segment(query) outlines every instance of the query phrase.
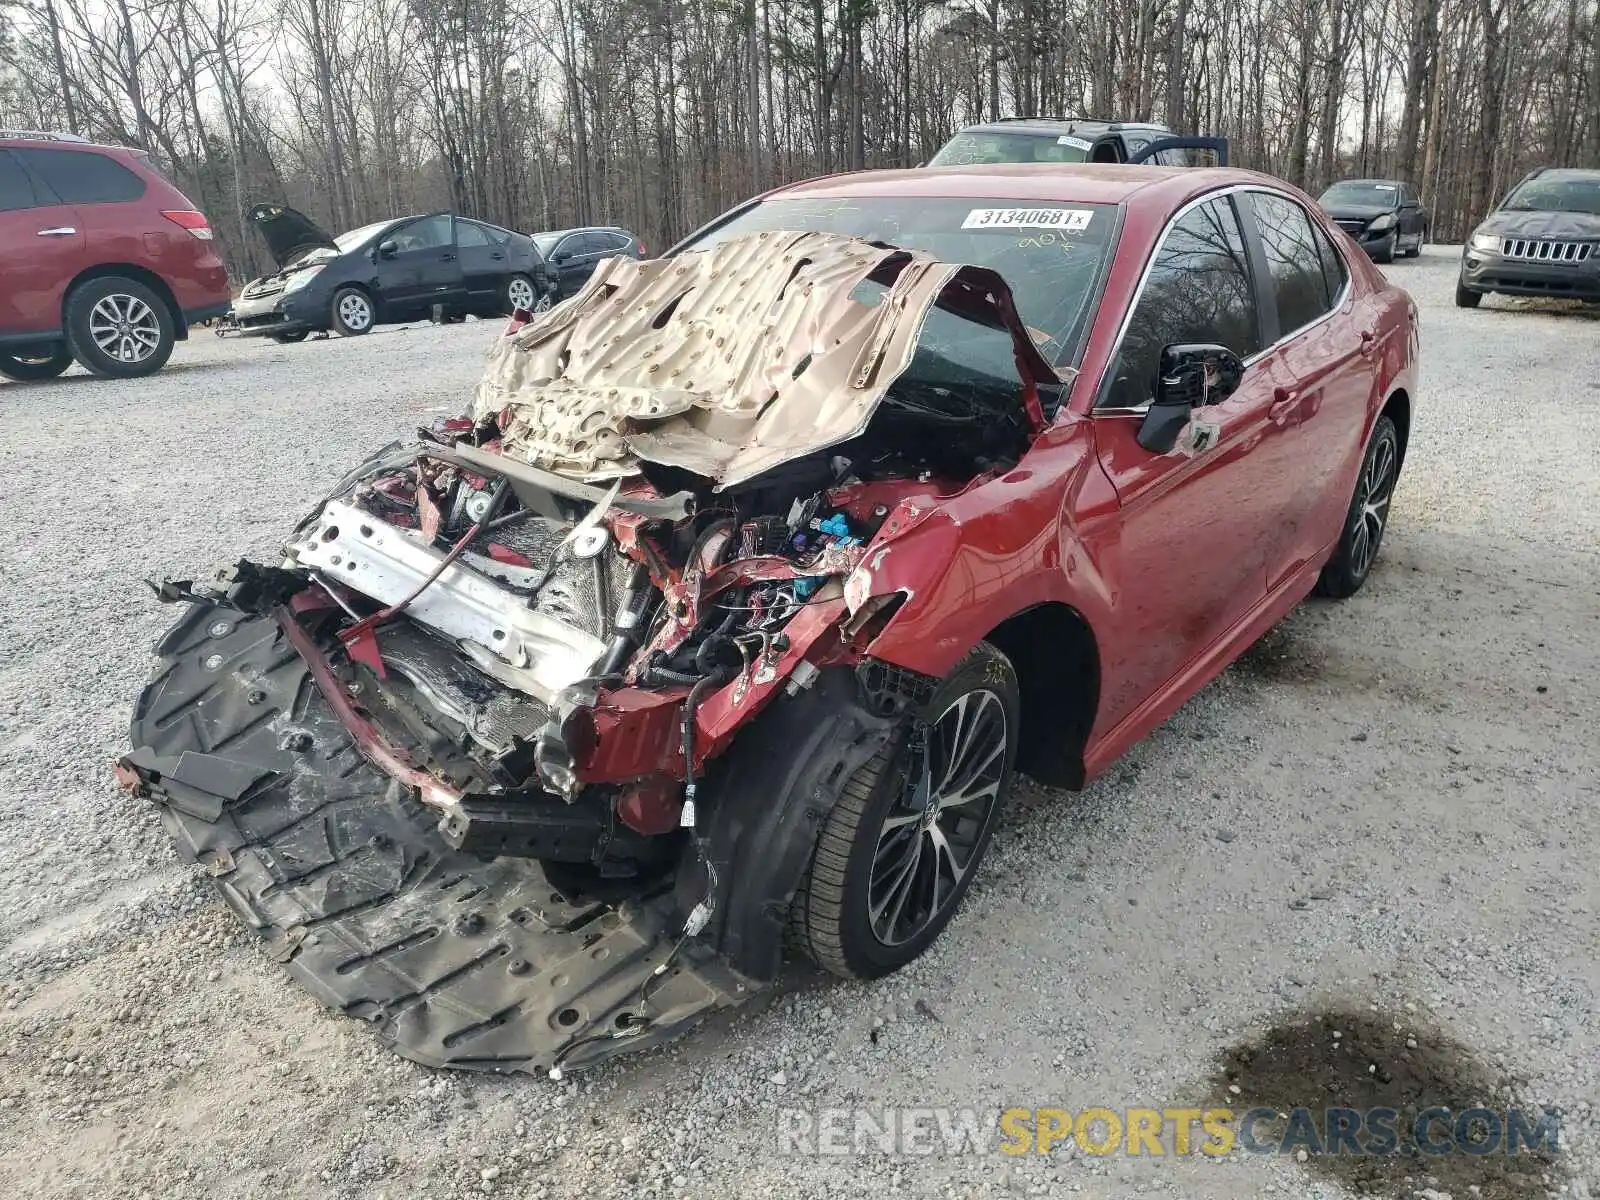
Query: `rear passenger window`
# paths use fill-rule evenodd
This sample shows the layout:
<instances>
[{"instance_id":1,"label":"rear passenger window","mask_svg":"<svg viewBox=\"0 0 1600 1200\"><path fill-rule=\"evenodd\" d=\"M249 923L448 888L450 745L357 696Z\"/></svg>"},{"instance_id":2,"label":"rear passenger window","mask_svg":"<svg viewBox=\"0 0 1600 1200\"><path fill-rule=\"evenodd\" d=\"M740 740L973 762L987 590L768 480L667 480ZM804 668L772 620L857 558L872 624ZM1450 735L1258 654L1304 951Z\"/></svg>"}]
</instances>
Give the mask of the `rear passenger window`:
<instances>
[{"instance_id":1,"label":"rear passenger window","mask_svg":"<svg viewBox=\"0 0 1600 1200\"><path fill-rule=\"evenodd\" d=\"M1313 221L1312 226L1320 257L1323 273L1331 303L1336 303L1343 292L1348 276L1347 268L1343 258L1320 224Z\"/></svg>"},{"instance_id":2,"label":"rear passenger window","mask_svg":"<svg viewBox=\"0 0 1600 1200\"><path fill-rule=\"evenodd\" d=\"M31 182L17 161L6 150L0 150L0 211L11 211L34 207L37 203Z\"/></svg>"},{"instance_id":3,"label":"rear passenger window","mask_svg":"<svg viewBox=\"0 0 1600 1200\"><path fill-rule=\"evenodd\" d=\"M13 151L60 202L70 204L114 203L135 200L144 195L145 185L140 177L106 155L90 151L36 148Z\"/></svg>"},{"instance_id":4,"label":"rear passenger window","mask_svg":"<svg viewBox=\"0 0 1600 1200\"><path fill-rule=\"evenodd\" d=\"M1329 310L1336 291L1331 290L1312 220L1299 205L1284 197L1264 192L1250 192L1249 200L1261 237L1277 306L1280 335L1287 335L1311 323Z\"/></svg>"},{"instance_id":5,"label":"rear passenger window","mask_svg":"<svg viewBox=\"0 0 1600 1200\"><path fill-rule=\"evenodd\" d=\"M458 245L464 247L485 247L490 244L486 231L483 227L470 222L457 220L456 225L456 236Z\"/></svg>"},{"instance_id":6,"label":"rear passenger window","mask_svg":"<svg viewBox=\"0 0 1600 1200\"><path fill-rule=\"evenodd\" d=\"M1140 407L1152 400L1162 349L1169 345L1184 343L1220 343L1244 358L1261 349L1258 314L1239 223L1231 202L1224 197L1194 207L1170 227L1162 241L1109 372L1110 384L1100 403L1109 407Z\"/></svg>"}]
</instances>

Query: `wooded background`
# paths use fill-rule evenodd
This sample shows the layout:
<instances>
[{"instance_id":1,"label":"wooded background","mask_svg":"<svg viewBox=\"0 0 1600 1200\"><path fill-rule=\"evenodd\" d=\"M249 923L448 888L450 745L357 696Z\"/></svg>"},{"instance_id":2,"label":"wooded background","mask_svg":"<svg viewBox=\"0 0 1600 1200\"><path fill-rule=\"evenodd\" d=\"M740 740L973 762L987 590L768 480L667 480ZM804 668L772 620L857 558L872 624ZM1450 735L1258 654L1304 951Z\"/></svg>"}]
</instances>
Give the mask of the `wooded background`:
<instances>
[{"instance_id":1,"label":"wooded background","mask_svg":"<svg viewBox=\"0 0 1600 1200\"><path fill-rule=\"evenodd\" d=\"M247 278L265 264L242 213L253 200L287 200L337 232L377 218L447 208L526 231L593 223L626 225L655 252L733 203L774 184L841 169L916 165L963 123L1016 112L1162 120L1179 131L1228 135L1236 164L1268 171L1315 191L1341 175L1400 175L1420 185L1440 240L1459 238L1521 172L1539 164L1600 165L1600 0L913 0L0 0L0 125L67 130L149 149L212 219L234 273Z\"/></svg>"}]
</instances>

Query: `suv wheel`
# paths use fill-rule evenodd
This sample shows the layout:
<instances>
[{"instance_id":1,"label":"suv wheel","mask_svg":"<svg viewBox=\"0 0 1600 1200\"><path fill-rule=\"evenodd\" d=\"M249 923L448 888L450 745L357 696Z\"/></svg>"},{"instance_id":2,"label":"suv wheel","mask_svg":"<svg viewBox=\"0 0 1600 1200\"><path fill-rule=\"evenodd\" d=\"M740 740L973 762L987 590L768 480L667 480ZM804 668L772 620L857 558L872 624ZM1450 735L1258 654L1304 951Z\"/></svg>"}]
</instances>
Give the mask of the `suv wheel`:
<instances>
[{"instance_id":1,"label":"suv wheel","mask_svg":"<svg viewBox=\"0 0 1600 1200\"><path fill-rule=\"evenodd\" d=\"M0 375L18 381L35 381L53 378L60 375L73 361L73 355L65 343L60 343L49 355L22 354L0 351Z\"/></svg>"},{"instance_id":2,"label":"suv wheel","mask_svg":"<svg viewBox=\"0 0 1600 1200\"><path fill-rule=\"evenodd\" d=\"M123 276L92 279L75 289L66 301L66 333L72 356L88 371L103 377L122 378L145 376L161 368L171 355L176 336L175 320L165 301L146 285Z\"/></svg>"},{"instance_id":3,"label":"suv wheel","mask_svg":"<svg viewBox=\"0 0 1600 1200\"><path fill-rule=\"evenodd\" d=\"M1455 291L1455 306L1463 308L1477 308L1480 304L1484 293L1468 288L1459 278Z\"/></svg>"},{"instance_id":4,"label":"suv wheel","mask_svg":"<svg viewBox=\"0 0 1600 1200\"><path fill-rule=\"evenodd\" d=\"M356 336L369 333L375 322L375 313L372 300L362 289L354 287L342 287L335 292L331 302L331 325L342 336Z\"/></svg>"}]
</instances>

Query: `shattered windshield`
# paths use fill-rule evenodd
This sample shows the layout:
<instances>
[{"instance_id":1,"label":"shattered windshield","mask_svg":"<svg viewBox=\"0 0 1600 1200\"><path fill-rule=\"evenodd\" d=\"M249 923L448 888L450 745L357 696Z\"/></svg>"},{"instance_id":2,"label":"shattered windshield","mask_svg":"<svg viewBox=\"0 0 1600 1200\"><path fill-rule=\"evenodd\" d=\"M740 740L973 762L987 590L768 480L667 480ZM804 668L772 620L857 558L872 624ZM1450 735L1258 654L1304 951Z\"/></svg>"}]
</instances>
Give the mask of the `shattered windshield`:
<instances>
[{"instance_id":1,"label":"shattered windshield","mask_svg":"<svg viewBox=\"0 0 1600 1200\"><path fill-rule=\"evenodd\" d=\"M1396 184L1359 181L1337 183L1326 190L1320 198L1322 205L1345 205L1375 208L1394 208L1398 205L1399 190Z\"/></svg>"},{"instance_id":2,"label":"shattered windshield","mask_svg":"<svg viewBox=\"0 0 1600 1200\"><path fill-rule=\"evenodd\" d=\"M781 230L833 233L923 252L949 263L985 267L998 272L1010 288L1020 316L1046 360L1056 367L1075 363L1113 237L1117 209L1111 205L1029 201L1027 207L1012 198L920 197L776 198L745 209L692 242L679 247L679 252L704 249L732 238L756 232Z\"/></svg>"},{"instance_id":3,"label":"shattered windshield","mask_svg":"<svg viewBox=\"0 0 1600 1200\"><path fill-rule=\"evenodd\" d=\"M1569 212L1600 215L1600 178L1557 178L1539 177L1522 184L1511 195L1502 208L1512 211L1534 211Z\"/></svg>"},{"instance_id":4,"label":"shattered windshield","mask_svg":"<svg viewBox=\"0 0 1600 1200\"><path fill-rule=\"evenodd\" d=\"M1070 135L1036 134L1012 132L962 132L954 136L928 163L929 167L1021 163L1079 163L1087 161L1092 144L1089 140Z\"/></svg>"}]
</instances>

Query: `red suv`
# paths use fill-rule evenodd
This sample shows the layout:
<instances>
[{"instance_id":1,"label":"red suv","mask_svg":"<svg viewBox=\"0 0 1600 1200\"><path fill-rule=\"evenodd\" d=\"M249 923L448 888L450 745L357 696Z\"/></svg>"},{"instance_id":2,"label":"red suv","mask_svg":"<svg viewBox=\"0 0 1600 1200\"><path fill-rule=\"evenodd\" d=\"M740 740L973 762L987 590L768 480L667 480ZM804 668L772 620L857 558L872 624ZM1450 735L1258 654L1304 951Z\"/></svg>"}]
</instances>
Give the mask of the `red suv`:
<instances>
[{"instance_id":1,"label":"red suv","mask_svg":"<svg viewBox=\"0 0 1600 1200\"><path fill-rule=\"evenodd\" d=\"M190 324L226 313L231 298L225 266L216 254L208 219L160 173L142 150L91 144L71 135L0 130L0 361L0 375L23 381L59 376L74 359L97 376L130 377L153 373L168 360L175 340L186 338Z\"/></svg>"}]
</instances>

